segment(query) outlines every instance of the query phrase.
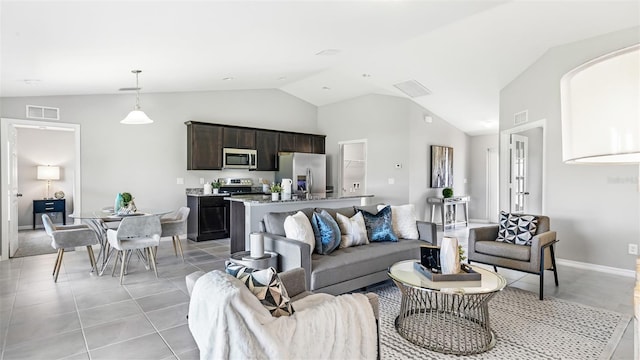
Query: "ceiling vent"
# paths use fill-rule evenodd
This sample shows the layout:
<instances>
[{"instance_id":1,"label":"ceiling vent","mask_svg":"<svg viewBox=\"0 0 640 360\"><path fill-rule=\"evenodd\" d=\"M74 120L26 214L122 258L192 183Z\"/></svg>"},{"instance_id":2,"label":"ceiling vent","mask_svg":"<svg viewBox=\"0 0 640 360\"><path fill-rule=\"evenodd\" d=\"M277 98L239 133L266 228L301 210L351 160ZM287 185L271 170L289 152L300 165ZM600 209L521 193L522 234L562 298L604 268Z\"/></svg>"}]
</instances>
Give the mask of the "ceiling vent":
<instances>
[{"instance_id":1,"label":"ceiling vent","mask_svg":"<svg viewBox=\"0 0 640 360\"><path fill-rule=\"evenodd\" d=\"M409 80L401 83L394 84L394 88L395 87L404 93L408 96L412 98L430 95L431 91L427 88L417 81L413 80Z\"/></svg>"},{"instance_id":2,"label":"ceiling vent","mask_svg":"<svg viewBox=\"0 0 640 360\"><path fill-rule=\"evenodd\" d=\"M59 120L59 108L48 107L31 105L26 105L26 117L31 119L52 120Z\"/></svg>"},{"instance_id":3,"label":"ceiling vent","mask_svg":"<svg viewBox=\"0 0 640 360\"><path fill-rule=\"evenodd\" d=\"M519 125L528 122L528 110L525 110L514 114L514 125Z\"/></svg>"}]
</instances>

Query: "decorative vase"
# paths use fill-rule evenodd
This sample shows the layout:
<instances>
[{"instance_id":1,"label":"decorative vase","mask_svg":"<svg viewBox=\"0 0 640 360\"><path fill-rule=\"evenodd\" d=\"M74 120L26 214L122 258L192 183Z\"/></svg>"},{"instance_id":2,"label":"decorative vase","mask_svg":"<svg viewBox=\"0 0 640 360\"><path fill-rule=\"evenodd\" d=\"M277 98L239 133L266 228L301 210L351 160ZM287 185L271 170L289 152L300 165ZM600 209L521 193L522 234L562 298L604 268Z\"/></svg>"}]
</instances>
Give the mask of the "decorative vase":
<instances>
[{"instance_id":1,"label":"decorative vase","mask_svg":"<svg viewBox=\"0 0 640 360\"><path fill-rule=\"evenodd\" d=\"M277 201L279 200L279 196L280 194L281 193L275 192L271 194L272 198L272 201Z\"/></svg>"},{"instance_id":2,"label":"decorative vase","mask_svg":"<svg viewBox=\"0 0 640 360\"><path fill-rule=\"evenodd\" d=\"M219 188L214 188L212 189L213 193L214 194L218 194L219 192Z\"/></svg>"},{"instance_id":3,"label":"decorative vase","mask_svg":"<svg viewBox=\"0 0 640 360\"><path fill-rule=\"evenodd\" d=\"M113 212L117 214L120 210L120 209L124 207L124 202L123 197L121 193L118 193L116 196L114 204L114 208Z\"/></svg>"},{"instance_id":4,"label":"decorative vase","mask_svg":"<svg viewBox=\"0 0 640 360\"><path fill-rule=\"evenodd\" d=\"M460 262L458 250L458 243L457 238L449 237L443 237L441 245L440 255L441 269L443 274L456 274L460 272Z\"/></svg>"},{"instance_id":5,"label":"decorative vase","mask_svg":"<svg viewBox=\"0 0 640 360\"><path fill-rule=\"evenodd\" d=\"M212 193L212 185L210 183L206 183L204 184L203 193L204 195L208 195Z\"/></svg>"}]
</instances>

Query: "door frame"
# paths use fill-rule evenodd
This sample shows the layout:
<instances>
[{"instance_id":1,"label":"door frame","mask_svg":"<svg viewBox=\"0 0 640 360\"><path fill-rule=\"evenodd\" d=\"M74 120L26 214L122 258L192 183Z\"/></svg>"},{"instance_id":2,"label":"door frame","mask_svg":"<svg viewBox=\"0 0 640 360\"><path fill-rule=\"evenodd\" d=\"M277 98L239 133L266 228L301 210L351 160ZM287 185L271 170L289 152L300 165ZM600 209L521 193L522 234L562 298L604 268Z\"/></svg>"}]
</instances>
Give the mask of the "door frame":
<instances>
[{"instance_id":1,"label":"door frame","mask_svg":"<svg viewBox=\"0 0 640 360\"><path fill-rule=\"evenodd\" d=\"M73 182L73 206L74 212L81 212L82 195L81 188L81 162L80 125L78 124L9 118L0 118L0 143L3 148L7 146L9 129L11 127L33 127L44 128L48 130L70 130L74 132L74 144L75 154ZM1 203L0 244L1 255L0 260L9 260L9 233L8 224L9 200L9 180L11 176L10 172L4 159L0 159L0 199Z\"/></svg>"},{"instance_id":2,"label":"door frame","mask_svg":"<svg viewBox=\"0 0 640 360\"><path fill-rule=\"evenodd\" d=\"M510 189L509 184L509 168L511 163L509 153L510 148L509 143L511 134L515 134L535 128L542 128L542 165L541 182L542 186L541 203L542 214L546 212L546 183L547 161L547 119L543 119L504 130L500 131L500 172L499 181L500 185L499 194L499 204L500 209L510 209L509 196Z\"/></svg>"},{"instance_id":3,"label":"door frame","mask_svg":"<svg viewBox=\"0 0 640 360\"><path fill-rule=\"evenodd\" d=\"M343 170L344 162L344 145L349 144L355 144L359 143L364 144L364 181L364 185L361 190L366 194L367 182L368 174L367 176L368 148L368 139L356 139L354 140L342 141L338 142L339 149L338 150L339 157L338 174L338 180L339 196L348 196L350 193L344 193L343 190L344 186L343 182L344 168ZM335 193L335 187L334 190Z\"/></svg>"}]
</instances>

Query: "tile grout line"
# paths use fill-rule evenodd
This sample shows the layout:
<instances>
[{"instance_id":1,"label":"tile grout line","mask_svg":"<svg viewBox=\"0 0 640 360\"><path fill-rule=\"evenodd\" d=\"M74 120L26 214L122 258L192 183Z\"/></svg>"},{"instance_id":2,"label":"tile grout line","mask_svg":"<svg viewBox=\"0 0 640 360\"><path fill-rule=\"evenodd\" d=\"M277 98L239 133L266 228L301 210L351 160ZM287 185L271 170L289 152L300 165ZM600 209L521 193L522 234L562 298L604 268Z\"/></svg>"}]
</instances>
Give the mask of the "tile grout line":
<instances>
[{"instance_id":1,"label":"tile grout line","mask_svg":"<svg viewBox=\"0 0 640 360\"><path fill-rule=\"evenodd\" d=\"M17 294L17 290L20 283L20 279L22 275L22 271L23 261L21 261L19 274L18 275L18 281L14 290L12 302L9 313L9 319L7 325L7 329L3 332L5 332L5 336L2 344L2 348L0 354L0 359L4 360L5 351L7 347L6 344L8 338L10 325L16 303ZM11 261L13 260L8 260Z\"/></svg>"},{"instance_id":2,"label":"tile grout line","mask_svg":"<svg viewBox=\"0 0 640 360\"><path fill-rule=\"evenodd\" d=\"M69 287L71 291L73 297L76 313L80 327L85 346L87 356L88 356L89 360L91 360L91 355L89 351L87 338L85 333L83 324L82 319L79 313L79 309L76 297L76 294L74 290L74 287L69 284ZM68 276L66 269L66 265L62 264L64 267L64 271L67 276L67 281L69 281ZM77 354L73 354L69 356L79 355Z\"/></svg>"}]
</instances>

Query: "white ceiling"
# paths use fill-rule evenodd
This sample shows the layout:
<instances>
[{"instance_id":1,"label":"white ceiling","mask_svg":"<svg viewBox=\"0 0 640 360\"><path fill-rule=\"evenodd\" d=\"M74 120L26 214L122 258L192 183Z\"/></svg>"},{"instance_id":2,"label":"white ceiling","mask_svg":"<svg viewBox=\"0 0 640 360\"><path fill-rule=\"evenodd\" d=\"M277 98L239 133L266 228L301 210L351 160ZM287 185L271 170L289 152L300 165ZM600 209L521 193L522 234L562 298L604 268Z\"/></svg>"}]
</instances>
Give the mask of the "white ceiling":
<instances>
[{"instance_id":1,"label":"white ceiling","mask_svg":"<svg viewBox=\"0 0 640 360\"><path fill-rule=\"evenodd\" d=\"M470 135L497 132L499 91L551 47L631 27L640 25L640 2L634 1L382 1L193 1L106 1L0 1L1 63L0 95L5 97L49 95L107 94L121 93L117 89L136 85L131 69L143 69L140 79L142 94L152 92L277 88L319 106L371 93L405 96L392 85L407 80L418 80L433 93L413 100ZM337 55L315 55L325 49L340 49Z\"/></svg>"}]
</instances>

